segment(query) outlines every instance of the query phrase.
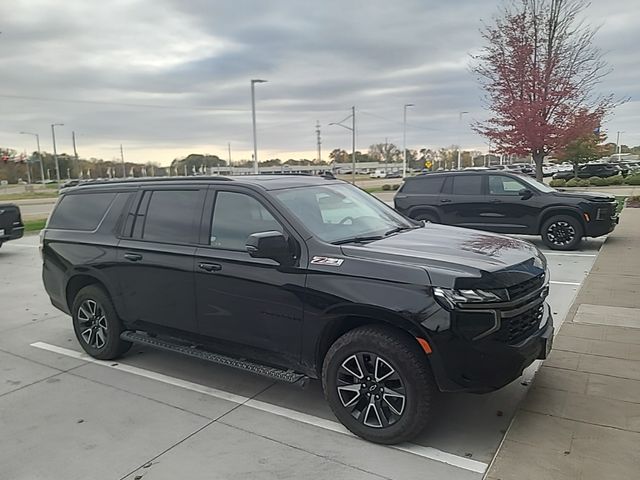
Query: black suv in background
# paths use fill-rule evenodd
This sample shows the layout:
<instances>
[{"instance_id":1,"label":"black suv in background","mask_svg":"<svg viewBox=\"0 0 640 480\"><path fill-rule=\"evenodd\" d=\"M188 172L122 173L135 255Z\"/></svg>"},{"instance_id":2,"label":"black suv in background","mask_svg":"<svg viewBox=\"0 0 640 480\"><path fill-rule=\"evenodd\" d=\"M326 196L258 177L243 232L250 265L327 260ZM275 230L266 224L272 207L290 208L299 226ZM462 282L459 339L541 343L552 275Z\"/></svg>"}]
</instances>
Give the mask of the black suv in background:
<instances>
[{"instance_id":1,"label":"black suv in background","mask_svg":"<svg viewBox=\"0 0 640 480\"><path fill-rule=\"evenodd\" d=\"M0 203L0 246L7 241L22 238L24 231L24 226L22 222L21 213L19 207L13 204L4 204Z\"/></svg>"},{"instance_id":2,"label":"black suv in background","mask_svg":"<svg viewBox=\"0 0 640 480\"><path fill-rule=\"evenodd\" d=\"M435 390L485 392L498 389L517 378L536 358L545 358L551 348L553 321L546 300L549 280L545 257L530 243L487 233L411 221L360 189L341 181L317 177L265 175L229 178L195 178L100 182L65 189L41 235L44 285L53 305L72 316L73 328L82 348L97 359L115 359L137 343L184 354L289 382L302 382L309 378L321 378L325 396L338 419L354 433L377 443L395 443L411 439L426 426Z\"/></svg>"},{"instance_id":3,"label":"black suv in background","mask_svg":"<svg viewBox=\"0 0 640 480\"><path fill-rule=\"evenodd\" d=\"M510 234L541 235L544 242L549 248L559 250L571 250L577 248L583 237L598 237L613 231L618 221L615 197L598 193L578 193L558 191L524 175L493 171L476 172L452 172L427 174L408 178L396 194L394 200L396 209L410 218L424 221Z\"/></svg>"},{"instance_id":4,"label":"black suv in background","mask_svg":"<svg viewBox=\"0 0 640 480\"><path fill-rule=\"evenodd\" d=\"M599 163L594 163L592 164L587 164L578 166L577 173L577 177L580 179L587 179L595 176L596 177L607 178L613 176L620 175L627 176L628 168L623 170L617 164ZM568 180L576 177L573 170L570 171L558 172L553 175L553 179L561 179Z\"/></svg>"}]
</instances>

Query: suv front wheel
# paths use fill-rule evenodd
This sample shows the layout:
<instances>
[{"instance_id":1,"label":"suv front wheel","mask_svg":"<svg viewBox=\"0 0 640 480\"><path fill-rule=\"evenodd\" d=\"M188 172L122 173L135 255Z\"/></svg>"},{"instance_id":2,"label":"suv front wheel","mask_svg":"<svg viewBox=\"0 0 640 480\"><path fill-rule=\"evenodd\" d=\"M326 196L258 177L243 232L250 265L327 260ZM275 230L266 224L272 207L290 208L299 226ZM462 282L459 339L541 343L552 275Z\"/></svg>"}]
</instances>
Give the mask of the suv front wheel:
<instances>
[{"instance_id":1,"label":"suv front wheel","mask_svg":"<svg viewBox=\"0 0 640 480\"><path fill-rule=\"evenodd\" d=\"M353 433L369 441L384 444L394 444L411 440L423 430L429 421L432 399L435 392L435 383L424 352L414 338L404 332L381 326L365 326L347 332L332 345L324 360L322 378L325 397L337 418Z\"/></svg>"},{"instance_id":2,"label":"suv front wheel","mask_svg":"<svg viewBox=\"0 0 640 480\"><path fill-rule=\"evenodd\" d=\"M581 241L583 236L583 227L577 219L571 216L565 215L558 215L550 218L544 222L541 231L542 240L550 249L559 250L575 250Z\"/></svg>"},{"instance_id":3,"label":"suv front wheel","mask_svg":"<svg viewBox=\"0 0 640 480\"><path fill-rule=\"evenodd\" d=\"M72 308L72 316L74 331L81 346L92 357L103 360L115 359L128 351L131 346L130 342L123 341L120 336L123 330L121 322L109 297L103 289L94 285L90 285L81 289L75 297Z\"/></svg>"}]
</instances>

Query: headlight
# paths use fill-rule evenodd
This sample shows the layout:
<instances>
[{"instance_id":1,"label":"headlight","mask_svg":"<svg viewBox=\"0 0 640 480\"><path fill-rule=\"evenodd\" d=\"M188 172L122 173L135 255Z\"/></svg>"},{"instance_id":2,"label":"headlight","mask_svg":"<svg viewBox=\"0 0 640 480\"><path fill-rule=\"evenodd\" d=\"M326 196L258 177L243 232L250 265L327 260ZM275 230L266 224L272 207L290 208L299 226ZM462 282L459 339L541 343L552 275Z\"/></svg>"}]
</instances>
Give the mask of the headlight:
<instances>
[{"instance_id":1,"label":"headlight","mask_svg":"<svg viewBox=\"0 0 640 480\"><path fill-rule=\"evenodd\" d=\"M436 298L445 308L452 309L461 304L501 302L508 301L509 297L506 289L485 290L481 289L452 289L437 287L433 289Z\"/></svg>"}]
</instances>

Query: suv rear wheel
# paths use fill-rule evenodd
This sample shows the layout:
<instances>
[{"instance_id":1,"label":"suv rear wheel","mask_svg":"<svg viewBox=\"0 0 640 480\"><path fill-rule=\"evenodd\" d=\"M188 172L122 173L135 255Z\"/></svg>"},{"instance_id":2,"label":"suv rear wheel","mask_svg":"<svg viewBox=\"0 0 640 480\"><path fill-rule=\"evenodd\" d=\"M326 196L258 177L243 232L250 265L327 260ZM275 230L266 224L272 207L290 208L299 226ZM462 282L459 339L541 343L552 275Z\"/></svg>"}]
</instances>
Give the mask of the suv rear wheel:
<instances>
[{"instance_id":1,"label":"suv rear wheel","mask_svg":"<svg viewBox=\"0 0 640 480\"><path fill-rule=\"evenodd\" d=\"M420 433L428 423L432 398L435 393L435 383L424 353L415 339L405 333L392 328L377 326L365 326L347 332L332 345L324 359L322 379L325 397L337 418L353 433L369 441L384 444L394 444L410 440Z\"/></svg>"},{"instance_id":2,"label":"suv rear wheel","mask_svg":"<svg viewBox=\"0 0 640 480\"><path fill-rule=\"evenodd\" d=\"M131 343L120 339L120 335L123 331L122 324L116 313L109 297L103 289L94 285L90 285L81 289L76 296L73 303L72 312L73 325L76 336L83 349L92 357L103 360L108 360L116 358L124 354L131 347Z\"/></svg>"},{"instance_id":3,"label":"suv rear wheel","mask_svg":"<svg viewBox=\"0 0 640 480\"><path fill-rule=\"evenodd\" d=\"M543 223L541 234L543 242L550 248L556 250L573 250L578 246L582 239L583 235L583 227L577 219L571 216L565 215L558 215L550 218Z\"/></svg>"}]
</instances>

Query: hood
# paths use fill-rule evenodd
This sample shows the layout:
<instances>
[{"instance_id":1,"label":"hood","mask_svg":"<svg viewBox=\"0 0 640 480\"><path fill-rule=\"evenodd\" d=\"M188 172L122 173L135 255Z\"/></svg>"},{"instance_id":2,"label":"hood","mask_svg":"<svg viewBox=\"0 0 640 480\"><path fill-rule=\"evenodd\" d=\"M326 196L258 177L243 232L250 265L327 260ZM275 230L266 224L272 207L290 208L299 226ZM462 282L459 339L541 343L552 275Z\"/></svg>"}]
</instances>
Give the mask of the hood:
<instances>
[{"instance_id":1,"label":"hood","mask_svg":"<svg viewBox=\"0 0 640 480\"><path fill-rule=\"evenodd\" d=\"M614 196L596 192L570 192L563 190L559 190L552 193L552 195L561 199L564 198L571 198L582 199L590 201L599 202L614 202L615 198Z\"/></svg>"},{"instance_id":2,"label":"hood","mask_svg":"<svg viewBox=\"0 0 640 480\"><path fill-rule=\"evenodd\" d=\"M540 251L529 242L501 235L474 230L430 223L423 227L398 233L383 239L360 245L343 245L342 249L345 256L375 259L382 262L404 263L424 267L429 274L433 285L446 287L467 288L502 288L525 281L544 272L546 267L546 260Z\"/></svg>"}]
</instances>

